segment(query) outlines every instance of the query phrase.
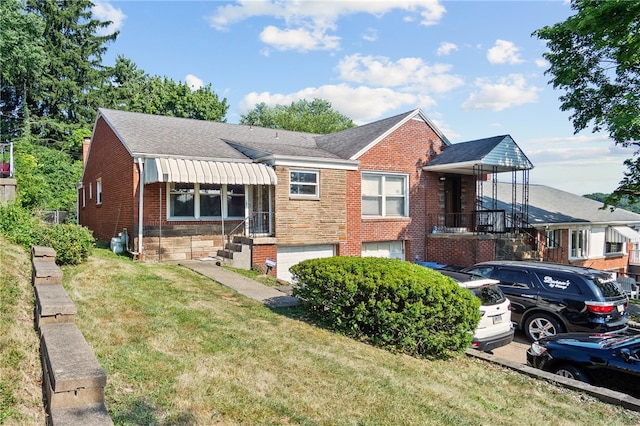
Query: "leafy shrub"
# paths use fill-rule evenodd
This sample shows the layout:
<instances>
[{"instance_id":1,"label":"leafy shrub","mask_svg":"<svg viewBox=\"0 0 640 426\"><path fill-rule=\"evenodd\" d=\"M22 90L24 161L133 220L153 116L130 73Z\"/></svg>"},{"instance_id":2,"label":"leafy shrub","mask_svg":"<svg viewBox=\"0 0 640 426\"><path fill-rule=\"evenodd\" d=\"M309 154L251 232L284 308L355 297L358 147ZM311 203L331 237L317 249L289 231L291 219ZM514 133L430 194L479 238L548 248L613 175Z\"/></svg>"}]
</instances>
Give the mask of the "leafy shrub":
<instances>
[{"instance_id":1,"label":"leafy shrub","mask_svg":"<svg viewBox=\"0 0 640 426\"><path fill-rule=\"evenodd\" d=\"M290 269L297 283L293 291L311 317L334 330L375 345L411 355L429 358L448 358L469 348L480 317L479 308L481 302L467 290L462 288L453 280L433 270L395 259L349 257L340 256L302 261Z\"/></svg>"},{"instance_id":2,"label":"leafy shrub","mask_svg":"<svg viewBox=\"0 0 640 426\"><path fill-rule=\"evenodd\" d=\"M34 241L36 241L36 245L44 246L53 248L56 252L56 263L63 265L76 265L85 261L91 253L94 245L94 240L92 232L86 228L77 225L63 224L55 224L53 225L43 225L38 227L35 231Z\"/></svg>"},{"instance_id":3,"label":"leafy shrub","mask_svg":"<svg viewBox=\"0 0 640 426\"><path fill-rule=\"evenodd\" d=\"M0 231L8 240L23 247L29 252L34 245L50 247L56 251L56 263L60 265L74 265L85 261L91 253L94 245L94 239L91 231L84 227L71 224L60 224L48 225L35 218L29 210L22 207L17 203L12 203L6 206L0 206Z\"/></svg>"}]
</instances>

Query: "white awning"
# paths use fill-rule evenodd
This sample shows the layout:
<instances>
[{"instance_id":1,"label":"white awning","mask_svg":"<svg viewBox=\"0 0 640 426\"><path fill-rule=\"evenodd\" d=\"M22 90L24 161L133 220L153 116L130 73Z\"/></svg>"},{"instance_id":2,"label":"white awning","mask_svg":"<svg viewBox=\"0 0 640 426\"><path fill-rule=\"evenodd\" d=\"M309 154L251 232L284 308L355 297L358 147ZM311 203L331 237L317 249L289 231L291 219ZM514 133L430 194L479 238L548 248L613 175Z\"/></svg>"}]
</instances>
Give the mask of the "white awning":
<instances>
[{"instance_id":1,"label":"white awning","mask_svg":"<svg viewBox=\"0 0 640 426\"><path fill-rule=\"evenodd\" d=\"M607 229L607 242L621 243L628 242L640 242L640 233L632 228L625 226L613 226L608 228Z\"/></svg>"},{"instance_id":2,"label":"white awning","mask_svg":"<svg viewBox=\"0 0 640 426\"><path fill-rule=\"evenodd\" d=\"M193 160L170 158L147 158L145 162L144 171L145 183L166 182L191 183L230 184L269 185L276 185L277 179L275 172L272 168L264 164L245 162L229 162Z\"/></svg>"}]
</instances>

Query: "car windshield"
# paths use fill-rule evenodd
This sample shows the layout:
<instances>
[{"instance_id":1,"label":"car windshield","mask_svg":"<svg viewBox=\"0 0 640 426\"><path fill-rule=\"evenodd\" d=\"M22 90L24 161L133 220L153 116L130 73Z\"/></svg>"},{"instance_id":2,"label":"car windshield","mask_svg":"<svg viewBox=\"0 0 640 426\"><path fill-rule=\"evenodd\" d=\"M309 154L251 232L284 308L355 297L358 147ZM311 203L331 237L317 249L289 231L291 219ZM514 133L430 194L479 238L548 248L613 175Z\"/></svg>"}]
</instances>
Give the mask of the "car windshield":
<instances>
[{"instance_id":1,"label":"car windshield","mask_svg":"<svg viewBox=\"0 0 640 426\"><path fill-rule=\"evenodd\" d=\"M616 280L608 275L604 274L594 276L592 280L595 285L600 288L601 293L605 297L618 297L622 295L620 288L616 282Z\"/></svg>"},{"instance_id":2,"label":"car windshield","mask_svg":"<svg viewBox=\"0 0 640 426\"><path fill-rule=\"evenodd\" d=\"M488 285L480 287L469 289L473 294L481 300L481 304L486 306L491 305L499 304L505 301L504 295L498 285Z\"/></svg>"}]
</instances>

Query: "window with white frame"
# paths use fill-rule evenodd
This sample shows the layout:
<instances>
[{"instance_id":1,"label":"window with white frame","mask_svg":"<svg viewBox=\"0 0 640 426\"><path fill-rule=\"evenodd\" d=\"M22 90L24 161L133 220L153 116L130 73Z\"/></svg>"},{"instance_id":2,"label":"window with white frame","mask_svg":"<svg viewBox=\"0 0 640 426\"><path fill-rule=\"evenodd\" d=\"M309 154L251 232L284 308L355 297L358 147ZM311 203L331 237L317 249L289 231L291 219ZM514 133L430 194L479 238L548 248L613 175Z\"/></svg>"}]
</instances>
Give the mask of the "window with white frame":
<instances>
[{"instance_id":1,"label":"window with white frame","mask_svg":"<svg viewBox=\"0 0 640 426\"><path fill-rule=\"evenodd\" d=\"M92 182L89 182L89 200L93 199L92 198Z\"/></svg>"},{"instance_id":2,"label":"window with white frame","mask_svg":"<svg viewBox=\"0 0 640 426\"><path fill-rule=\"evenodd\" d=\"M575 230L570 230L569 247L570 258L583 258L587 256L588 233L588 229L573 229Z\"/></svg>"},{"instance_id":3,"label":"window with white frame","mask_svg":"<svg viewBox=\"0 0 640 426\"><path fill-rule=\"evenodd\" d=\"M187 220L191 219L237 218L245 218L245 185L229 185L182 183L171 183L168 190L169 196L169 218Z\"/></svg>"},{"instance_id":4,"label":"window with white frame","mask_svg":"<svg viewBox=\"0 0 640 426\"><path fill-rule=\"evenodd\" d=\"M408 213L407 180L407 176L398 174L362 173L362 217L406 217Z\"/></svg>"},{"instance_id":5,"label":"window with white frame","mask_svg":"<svg viewBox=\"0 0 640 426\"><path fill-rule=\"evenodd\" d=\"M624 253L624 243L620 242L605 242L605 254L619 254Z\"/></svg>"},{"instance_id":6,"label":"window with white frame","mask_svg":"<svg viewBox=\"0 0 640 426\"><path fill-rule=\"evenodd\" d=\"M98 178L96 181L96 204L102 204L102 182L101 178Z\"/></svg>"},{"instance_id":7,"label":"window with white frame","mask_svg":"<svg viewBox=\"0 0 640 426\"><path fill-rule=\"evenodd\" d=\"M86 207L86 189L83 185L82 190L82 206L83 208Z\"/></svg>"},{"instance_id":8,"label":"window with white frame","mask_svg":"<svg viewBox=\"0 0 640 426\"><path fill-rule=\"evenodd\" d=\"M319 198L319 171L301 170L290 170L290 196L297 197Z\"/></svg>"},{"instance_id":9,"label":"window with white frame","mask_svg":"<svg viewBox=\"0 0 640 426\"><path fill-rule=\"evenodd\" d=\"M556 230L550 230L546 229L545 232L546 247L547 249L551 249L560 247L561 239L560 241L561 235L560 230L554 229Z\"/></svg>"}]
</instances>

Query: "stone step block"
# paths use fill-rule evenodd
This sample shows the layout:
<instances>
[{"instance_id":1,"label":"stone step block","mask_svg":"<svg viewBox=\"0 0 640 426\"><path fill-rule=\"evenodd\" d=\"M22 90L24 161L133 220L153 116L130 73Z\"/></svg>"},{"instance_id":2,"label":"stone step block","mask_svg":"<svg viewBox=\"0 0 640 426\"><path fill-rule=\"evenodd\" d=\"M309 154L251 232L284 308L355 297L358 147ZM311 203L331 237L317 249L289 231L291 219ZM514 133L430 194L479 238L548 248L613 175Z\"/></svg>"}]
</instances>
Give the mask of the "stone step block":
<instances>
[{"instance_id":1,"label":"stone step block","mask_svg":"<svg viewBox=\"0 0 640 426\"><path fill-rule=\"evenodd\" d=\"M47 422L48 426L74 426L78 425L87 426L112 426L114 424L104 404L92 404L80 407L62 408L52 409Z\"/></svg>"},{"instance_id":2,"label":"stone step block","mask_svg":"<svg viewBox=\"0 0 640 426\"><path fill-rule=\"evenodd\" d=\"M104 388L106 384L106 375L96 358L92 349L74 323L62 323L60 324L41 324L41 351L43 370L44 387L48 412L55 408L61 408L78 407L93 404L104 404Z\"/></svg>"},{"instance_id":3,"label":"stone step block","mask_svg":"<svg viewBox=\"0 0 640 426\"><path fill-rule=\"evenodd\" d=\"M41 284L61 284L62 282L63 273L59 266L53 262L44 260L37 258L32 261L32 285Z\"/></svg>"},{"instance_id":4,"label":"stone step block","mask_svg":"<svg viewBox=\"0 0 640 426\"><path fill-rule=\"evenodd\" d=\"M36 327L40 329L41 324L68 323L74 322L77 314L77 307L61 284L37 284L34 286L35 294L35 319Z\"/></svg>"},{"instance_id":5,"label":"stone step block","mask_svg":"<svg viewBox=\"0 0 640 426\"><path fill-rule=\"evenodd\" d=\"M41 246L33 246L31 252L31 256L32 260L37 259L47 261L55 262L56 258L56 252L53 248L49 247Z\"/></svg>"}]
</instances>

